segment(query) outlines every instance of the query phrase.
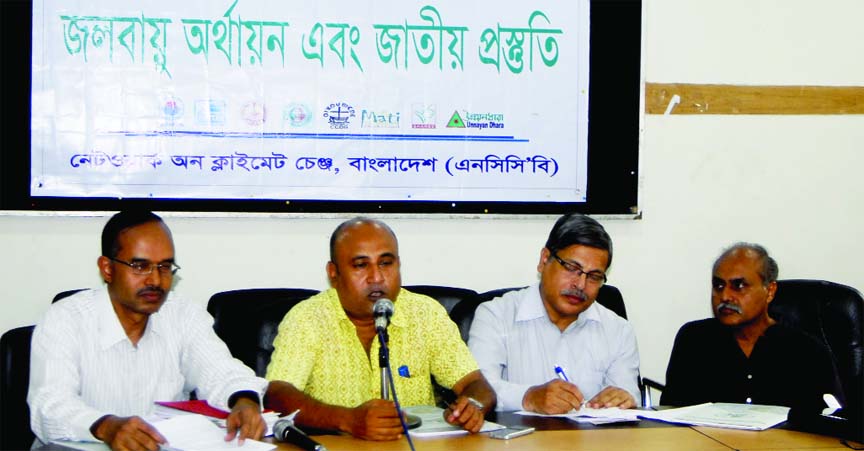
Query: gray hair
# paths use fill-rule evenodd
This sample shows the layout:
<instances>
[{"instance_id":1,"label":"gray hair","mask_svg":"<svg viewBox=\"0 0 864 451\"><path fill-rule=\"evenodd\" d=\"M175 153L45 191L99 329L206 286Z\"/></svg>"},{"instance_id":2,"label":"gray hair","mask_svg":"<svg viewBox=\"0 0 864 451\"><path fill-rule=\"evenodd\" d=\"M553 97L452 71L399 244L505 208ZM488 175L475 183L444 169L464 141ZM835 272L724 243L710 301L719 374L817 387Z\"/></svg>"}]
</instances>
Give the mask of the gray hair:
<instances>
[{"instance_id":1,"label":"gray hair","mask_svg":"<svg viewBox=\"0 0 864 451\"><path fill-rule=\"evenodd\" d=\"M778 263L770 256L766 248L758 244L743 242L738 242L727 248L723 252L715 261L712 268L712 273L716 272L719 265L722 261L734 253L740 251L749 251L755 253L759 259L761 264L761 268L759 274L762 280L764 287L778 280L779 272Z\"/></svg>"}]
</instances>

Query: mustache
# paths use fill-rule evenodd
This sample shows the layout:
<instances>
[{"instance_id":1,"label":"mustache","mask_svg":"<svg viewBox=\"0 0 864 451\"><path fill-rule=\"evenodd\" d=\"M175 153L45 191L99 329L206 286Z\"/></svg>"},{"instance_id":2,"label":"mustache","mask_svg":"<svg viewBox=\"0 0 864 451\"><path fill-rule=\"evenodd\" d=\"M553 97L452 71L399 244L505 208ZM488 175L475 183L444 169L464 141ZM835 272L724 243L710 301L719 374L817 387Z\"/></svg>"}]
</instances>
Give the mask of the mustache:
<instances>
[{"instance_id":1,"label":"mustache","mask_svg":"<svg viewBox=\"0 0 864 451\"><path fill-rule=\"evenodd\" d=\"M716 309L718 311L725 308L731 310L735 311L737 313L741 315L742 311L741 307L735 304L727 302L724 301L724 302L719 303Z\"/></svg>"},{"instance_id":2,"label":"mustache","mask_svg":"<svg viewBox=\"0 0 864 451\"><path fill-rule=\"evenodd\" d=\"M566 289L561 291L560 294L564 296L573 296L578 297L582 299L587 300L588 298L587 294L582 290L577 288L573 288L571 289Z\"/></svg>"},{"instance_id":3,"label":"mustache","mask_svg":"<svg viewBox=\"0 0 864 451\"><path fill-rule=\"evenodd\" d=\"M137 294L139 296L148 294L152 294L154 293L163 296L165 295L165 290L159 287L151 286L153 287L146 287L138 291Z\"/></svg>"}]
</instances>

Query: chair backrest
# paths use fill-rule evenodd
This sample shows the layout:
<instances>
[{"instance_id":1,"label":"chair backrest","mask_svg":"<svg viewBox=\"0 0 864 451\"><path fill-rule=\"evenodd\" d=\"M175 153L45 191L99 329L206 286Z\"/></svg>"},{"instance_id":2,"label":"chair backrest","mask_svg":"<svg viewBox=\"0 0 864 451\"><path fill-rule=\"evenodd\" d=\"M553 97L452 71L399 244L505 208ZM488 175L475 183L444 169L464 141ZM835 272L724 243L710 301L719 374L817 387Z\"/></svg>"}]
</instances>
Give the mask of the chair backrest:
<instances>
[{"instance_id":1,"label":"chair backrest","mask_svg":"<svg viewBox=\"0 0 864 451\"><path fill-rule=\"evenodd\" d=\"M30 411L26 400L29 384L31 338L35 326L26 326L12 329L4 333L0 339L0 354L2 358L0 378L0 450L19 450L29 449L35 437L30 428Z\"/></svg>"},{"instance_id":2,"label":"chair backrest","mask_svg":"<svg viewBox=\"0 0 864 451\"><path fill-rule=\"evenodd\" d=\"M409 291L420 294L425 295L437 300L447 311L449 315L453 308L464 300L474 298L478 293L474 290L463 288L445 286L427 285L410 285L402 287Z\"/></svg>"},{"instance_id":3,"label":"chair backrest","mask_svg":"<svg viewBox=\"0 0 864 451\"><path fill-rule=\"evenodd\" d=\"M87 290L87 288L83 288L79 289L75 289L63 291L55 295L53 299L52 300L52 304L57 302L60 300L82 291Z\"/></svg>"},{"instance_id":4,"label":"chair backrest","mask_svg":"<svg viewBox=\"0 0 864 451\"><path fill-rule=\"evenodd\" d=\"M501 296L511 291L526 288L524 287L511 287L492 290L479 294L456 305L450 313L451 319L456 323L459 328L462 338L467 342L475 310L480 304ZM623 318L627 319L626 309L624 304L623 297L619 289L605 283L599 290L596 302L608 308Z\"/></svg>"},{"instance_id":5,"label":"chair backrest","mask_svg":"<svg viewBox=\"0 0 864 451\"><path fill-rule=\"evenodd\" d=\"M318 293L318 290L285 288L261 288L226 291L214 294L209 300L207 309L214 318L214 329L219 337L226 343L232 355L254 370L258 376L264 377L273 351L273 342L278 332L278 327L284 316L294 305Z\"/></svg>"},{"instance_id":6,"label":"chair backrest","mask_svg":"<svg viewBox=\"0 0 864 451\"><path fill-rule=\"evenodd\" d=\"M836 283L820 280L779 280L775 297L769 307L769 315L780 323L807 333L825 344L834 358L842 388L848 405L860 413L864 400L862 389L864 385L864 343L862 343L862 327L864 327L864 299L859 291L854 288Z\"/></svg>"}]
</instances>

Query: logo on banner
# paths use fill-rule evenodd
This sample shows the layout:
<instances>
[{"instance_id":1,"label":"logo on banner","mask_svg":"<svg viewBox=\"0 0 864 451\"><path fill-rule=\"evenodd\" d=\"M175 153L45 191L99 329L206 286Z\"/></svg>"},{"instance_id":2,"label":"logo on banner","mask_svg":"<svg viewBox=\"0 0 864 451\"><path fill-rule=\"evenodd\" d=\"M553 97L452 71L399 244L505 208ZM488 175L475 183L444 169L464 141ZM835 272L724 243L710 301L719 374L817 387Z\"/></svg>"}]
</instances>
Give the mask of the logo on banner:
<instances>
[{"instance_id":1,"label":"logo on banner","mask_svg":"<svg viewBox=\"0 0 864 451\"><path fill-rule=\"evenodd\" d=\"M412 107L411 128L416 129L435 129L437 120L437 106L433 104L432 105L424 104L414 104Z\"/></svg>"},{"instance_id":2,"label":"logo on banner","mask_svg":"<svg viewBox=\"0 0 864 451\"><path fill-rule=\"evenodd\" d=\"M200 100L195 102L195 117L197 125L223 125L226 123L227 111L227 105L225 101L219 100Z\"/></svg>"},{"instance_id":3,"label":"logo on banner","mask_svg":"<svg viewBox=\"0 0 864 451\"><path fill-rule=\"evenodd\" d=\"M292 103L283 108L283 121L288 123L289 126L297 128L307 126L312 120L312 116L310 108L304 104L296 103Z\"/></svg>"},{"instance_id":4,"label":"logo on banner","mask_svg":"<svg viewBox=\"0 0 864 451\"><path fill-rule=\"evenodd\" d=\"M465 124L458 112L459 111L454 111L449 120L446 128L465 128Z\"/></svg>"},{"instance_id":5,"label":"logo on banner","mask_svg":"<svg viewBox=\"0 0 864 451\"><path fill-rule=\"evenodd\" d=\"M466 111L460 116L457 110L451 118L451 123L455 123L456 119L463 125L453 125L455 127L485 129L501 129L505 128L504 121L504 114L500 113L491 113L487 112L479 113ZM452 126L449 123L448 127Z\"/></svg>"},{"instance_id":6,"label":"logo on banner","mask_svg":"<svg viewBox=\"0 0 864 451\"><path fill-rule=\"evenodd\" d=\"M266 121L266 106L263 102L251 101L244 104L241 111L242 117L246 124L252 126L258 126L263 125Z\"/></svg>"},{"instance_id":7,"label":"logo on banner","mask_svg":"<svg viewBox=\"0 0 864 451\"><path fill-rule=\"evenodd\" d=\"M179 119L184 115L184 104L181 99L173 96L169 96L163 100L160 106L165 126L174 126Z\"/></svg>"},{"instance_id":8,"label":"logo on banner","mask_svg":"<svg viewBox=\"0 0 864 451\"><path fill-rule=\"evenodd\" d=\"M372 111L363 109L361 112L361 128L400 128L400 112L392 112L385 110Z\"/></svg>"},{"instance_id":9,"label":"logo on banner","mask_svg":"<svg viewBox=\"0 0 864 451\"><path fill-rule=\"evenodd\" d=\"M355 117L356 114L354 108L350 105L344 102L329 104L324 110L323 117L327 118L331 129L345 129L349 128L350 120Z\"/></svg>"}]
</instances>

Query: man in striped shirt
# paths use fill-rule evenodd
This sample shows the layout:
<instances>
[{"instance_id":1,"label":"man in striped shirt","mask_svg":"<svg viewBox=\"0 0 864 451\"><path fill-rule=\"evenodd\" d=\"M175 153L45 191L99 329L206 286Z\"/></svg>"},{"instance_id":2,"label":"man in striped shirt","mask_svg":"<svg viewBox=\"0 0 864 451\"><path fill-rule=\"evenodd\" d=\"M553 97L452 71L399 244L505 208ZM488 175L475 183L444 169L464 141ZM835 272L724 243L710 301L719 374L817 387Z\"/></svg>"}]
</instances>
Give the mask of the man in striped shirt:
<instances>
[{"instance_id":1,"label":"man in striped shirt","mask_svg":"<svg viewBox=\"0 0 864 451\"><path fill-rule=\"evenodd\" d=\"M86 290L53 304L35 329L32 343L30 383L28 400L31 410L31 426L39 441L46 443L53 440L103 441L114 450L157 450L166 439L143 418L154 410L154 401L187 400L192 390L215 407L229 410L226 440L261 437L266 427L260 413L260 400L267 383L234 358L212 330L212 319L202 307L169 293L177 269L171 232L161 219L151 212L124 211L110 218L102 233L102 254L96 262L106 287L100 289Z\"/></svg>"}]
</instances>

